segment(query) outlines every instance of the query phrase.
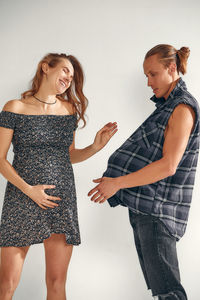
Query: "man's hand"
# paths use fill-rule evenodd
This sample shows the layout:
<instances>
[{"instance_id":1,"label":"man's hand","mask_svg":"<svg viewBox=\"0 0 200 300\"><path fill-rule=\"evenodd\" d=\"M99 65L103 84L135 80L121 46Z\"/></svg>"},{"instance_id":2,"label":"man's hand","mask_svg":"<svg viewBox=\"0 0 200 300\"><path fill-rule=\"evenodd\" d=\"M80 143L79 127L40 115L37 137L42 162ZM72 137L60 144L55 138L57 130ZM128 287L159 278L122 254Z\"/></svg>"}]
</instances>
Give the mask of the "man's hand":
<instances>
[{"instance_id":1,"label":"man's hand","mask_svg":"<svg viewBox=\"0 0 200 300\"><path fill-rule=\"evenodd\" d=\"M93 180L94 181L92 182L99 183L96 187L89 191L88 196L89 196L93 195L91 199L91 201L102 203L104 202L112 196L120 189L118 184L117 182L117 178L104 177L100 178Z\"/></svg>"}]
</instances>

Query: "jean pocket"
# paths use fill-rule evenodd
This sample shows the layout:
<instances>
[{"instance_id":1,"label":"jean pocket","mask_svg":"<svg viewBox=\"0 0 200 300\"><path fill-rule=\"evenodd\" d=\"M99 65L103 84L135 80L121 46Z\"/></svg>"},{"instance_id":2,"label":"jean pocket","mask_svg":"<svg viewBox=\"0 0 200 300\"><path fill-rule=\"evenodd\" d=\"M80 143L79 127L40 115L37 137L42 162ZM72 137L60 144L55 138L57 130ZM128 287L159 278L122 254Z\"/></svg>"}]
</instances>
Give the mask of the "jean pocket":
<instances>
[{"instance_id":1,"label":"jean pocket","mask_svg":"<svg viewBox=\"0 0 200 300\"><path fill-rule=\"evenodd\" d=\"M157 220L157 225L158 225L157 229L158 237L164 238L165 237L170 238L168 239L172 240L176 241L176 238L173 236L172 235L167 227L162 220L158 219Z\"/></svg>"}]
</instances>

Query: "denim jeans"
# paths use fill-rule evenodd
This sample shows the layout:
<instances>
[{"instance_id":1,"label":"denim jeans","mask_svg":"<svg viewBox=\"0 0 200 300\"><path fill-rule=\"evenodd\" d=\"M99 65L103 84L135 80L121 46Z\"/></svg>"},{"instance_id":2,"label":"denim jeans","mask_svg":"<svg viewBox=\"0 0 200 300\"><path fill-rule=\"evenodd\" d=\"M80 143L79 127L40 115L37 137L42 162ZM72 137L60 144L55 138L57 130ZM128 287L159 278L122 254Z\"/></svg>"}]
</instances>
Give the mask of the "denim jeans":
<instances>
[{"instance_id":1,"label":"denim jeans","mask_svg":"<svg viewBox=\"0 0 200 300\"><path fill-rule=\"evenodd\" d=\"M129 209L129 217L131 225L133 228L135 243L140 263L147 286L152 292L152 296L158 296L158 300L173 300L177 299L182 300L186 300L187 298L186 292L181 284L176 248L176 238L171 235L166 227L159 218L147 215L136 214Z\"/></svg>"}]
</instances>

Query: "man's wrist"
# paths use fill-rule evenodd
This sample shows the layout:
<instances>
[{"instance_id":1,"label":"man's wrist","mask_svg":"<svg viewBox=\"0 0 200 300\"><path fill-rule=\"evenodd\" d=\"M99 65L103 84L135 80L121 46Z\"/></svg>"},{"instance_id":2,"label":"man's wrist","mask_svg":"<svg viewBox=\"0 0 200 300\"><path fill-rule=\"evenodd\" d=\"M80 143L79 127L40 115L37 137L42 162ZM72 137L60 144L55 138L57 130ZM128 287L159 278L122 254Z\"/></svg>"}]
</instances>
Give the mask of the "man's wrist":
<instances>
[{"instance_id":1,"label":"man's wrist","mask_svg":"<svg viewBox=\"0 0 200 300\"><path fill-rule=\"evenodd\" d=\"M115 178L116 182L116 184L119 188L120 189L126 188L125 182L125 178L124 177L126 176L120 176Z\"/></svg>"}]
</instances>

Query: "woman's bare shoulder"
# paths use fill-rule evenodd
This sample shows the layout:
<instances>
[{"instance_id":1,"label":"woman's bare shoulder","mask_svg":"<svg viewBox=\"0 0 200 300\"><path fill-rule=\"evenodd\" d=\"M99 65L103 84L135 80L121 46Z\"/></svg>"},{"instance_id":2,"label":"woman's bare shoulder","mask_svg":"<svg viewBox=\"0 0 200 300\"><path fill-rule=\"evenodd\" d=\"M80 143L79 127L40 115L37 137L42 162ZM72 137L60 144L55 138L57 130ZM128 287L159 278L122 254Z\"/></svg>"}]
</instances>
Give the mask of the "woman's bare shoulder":
<instances>
[{"instance_id":1,"label":"woman's bare shoulder","mask_svg":"<svg viewBox=\"0 0 200 300\"><path fill-rule=\"evenodd\" d=\"M10 100L5 103L2 110L7 111L13 112L15 113L19 113L20 110L23 104L21 100L22 99L12 99L14 100Z\"/></svg>"},{"instance_id":2,"label":"woman's bare shoulder","mask_svg":"<svg viewBox=\"0 0 200 300\"><path fill-rule=\"evenodd\" d=\"M66 100L65 100L61 102L63 106L67 111L69 114L74 114L75 113L75 109L73 105Z\"/></svg>"}]
</instances>

